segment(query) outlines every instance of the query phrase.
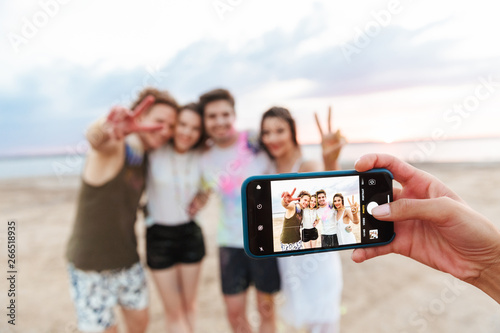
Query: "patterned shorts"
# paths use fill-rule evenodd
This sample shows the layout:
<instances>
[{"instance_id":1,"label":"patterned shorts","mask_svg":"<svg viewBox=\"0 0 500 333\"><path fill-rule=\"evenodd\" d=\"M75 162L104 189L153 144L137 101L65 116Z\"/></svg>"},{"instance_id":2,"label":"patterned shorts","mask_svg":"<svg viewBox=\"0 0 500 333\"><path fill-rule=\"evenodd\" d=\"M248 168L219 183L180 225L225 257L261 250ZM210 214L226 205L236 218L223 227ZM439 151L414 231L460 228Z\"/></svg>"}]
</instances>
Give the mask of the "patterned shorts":
<instances>
[{"instance_id":1,"label":"patterned shorts","mask_svg":"<svg viewBox=\"0 0 500 333\"><path fill-rule=\"evenodd\" d=\"M148 304L148 293L146 283L146 277L142 265L138 262L129 268L123 269L98 272L94 271L83 271L76 268L70 263L68 269L70 277L71 289L71 293L76 309L78 320L78 327L80 331L89 332L102 331L115 325L114 306L119 305L128 309L137 310L141 310L146 308Z\"/></svg>"},{"instance_id":2,"label":"patterned shorts","mask_svg":"<svg viewBox=\"0 0 500 333\"><path fill-rule=\"evenodd\" d=\"M281 247L282 251L286 251L297 250L302 249L302 240L300 240L294 243L281 243Z\"/></svg>"}]
</instances>

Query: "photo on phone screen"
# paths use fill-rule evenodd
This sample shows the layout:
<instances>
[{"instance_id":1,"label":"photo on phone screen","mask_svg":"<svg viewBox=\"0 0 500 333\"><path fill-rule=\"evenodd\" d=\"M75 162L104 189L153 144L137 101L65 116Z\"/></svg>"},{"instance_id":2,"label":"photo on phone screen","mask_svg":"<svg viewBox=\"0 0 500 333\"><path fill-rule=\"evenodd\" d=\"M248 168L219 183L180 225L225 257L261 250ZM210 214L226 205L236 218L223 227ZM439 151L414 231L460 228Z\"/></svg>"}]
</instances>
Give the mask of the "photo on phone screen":
<instances>
[{"instance_id":1,"label":"photo on phone screen","mask_svg":"<svg viewBox=\"0 0 500 333\"><path fill-rule=\"evenodd\" d=\"M343 177L271 181L272 214L273 218L273 246L275 252L303 249L329 247L359 243L361 242L360 216L359 211L360 193L358 176ZM293 192L297 200L291 202L289 206L295 206L293 211L287 210L283 205L282 193Z\"/></svg>"},{"instance_id":2,"label":"photo on phone screen","mask_svg":"<svg viewBox=\"0 0 500 333\"><path fill-rule=\"evenodd\" d=\"M242 186L245 249L249 255L255 257L276 256L335 250L385 244L394 238L393 223L378 221L371 214L371 208L392 201L392 176L389 171L379 169L363 173L348 171L271 175L250 177Z\"/></svg>"}]
</instances>

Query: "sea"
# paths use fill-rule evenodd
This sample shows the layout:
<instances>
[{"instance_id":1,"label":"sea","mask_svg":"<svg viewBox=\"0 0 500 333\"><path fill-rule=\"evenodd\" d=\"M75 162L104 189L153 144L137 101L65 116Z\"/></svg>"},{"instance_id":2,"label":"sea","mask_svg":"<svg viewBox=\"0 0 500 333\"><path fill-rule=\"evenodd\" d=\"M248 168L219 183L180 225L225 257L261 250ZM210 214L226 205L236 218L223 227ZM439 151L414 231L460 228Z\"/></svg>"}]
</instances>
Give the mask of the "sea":
<instances>
[{"instance_id":1,"label":"sea","mask_svg":"<svg viewBox=\"0 0 500 333\"><path fill-rule=\"evenodd\" d=\"M393 155L411 163L500 163L500 137L488 138L465 139L438 141L413 141L386 143L363 142L359 143L348 143L344 148L340 157L341 164L345 168L352 168L354 162L361 156L368 153L385 153ZM62 179L66 177L80 174L85 162L85 155L68 152L67 154L0 157L0 179L40 177L52 177ZM301 145L304 158L321 161L321 147L318 143L310 145Z\"/></svg>"}]
</instances>

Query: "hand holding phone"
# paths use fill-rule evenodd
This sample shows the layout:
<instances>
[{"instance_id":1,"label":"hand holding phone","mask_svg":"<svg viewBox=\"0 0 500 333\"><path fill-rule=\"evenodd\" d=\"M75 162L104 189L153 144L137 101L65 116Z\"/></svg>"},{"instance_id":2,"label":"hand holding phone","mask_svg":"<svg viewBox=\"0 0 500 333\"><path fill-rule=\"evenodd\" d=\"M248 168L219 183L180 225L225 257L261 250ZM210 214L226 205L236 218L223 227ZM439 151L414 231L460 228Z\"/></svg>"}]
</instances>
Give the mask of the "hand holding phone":
<instances>
[{"instance_id":1,"label":"hand holding phone","mask_svg":"<svg viewBox=\"0 0 500 333\"><path fill-rule=\"evenodd\" d=\"M333 171L313 173L288 174L257 176L247 179L242 186L245 249L250 256L255 257L282 256L380 245L389 243L394 237L393 223L377 221L371 214L371 210L378 205L392 201L392 174L386 170L380 169L362 173L351 171Z\"/></svg>"}]
</instances>

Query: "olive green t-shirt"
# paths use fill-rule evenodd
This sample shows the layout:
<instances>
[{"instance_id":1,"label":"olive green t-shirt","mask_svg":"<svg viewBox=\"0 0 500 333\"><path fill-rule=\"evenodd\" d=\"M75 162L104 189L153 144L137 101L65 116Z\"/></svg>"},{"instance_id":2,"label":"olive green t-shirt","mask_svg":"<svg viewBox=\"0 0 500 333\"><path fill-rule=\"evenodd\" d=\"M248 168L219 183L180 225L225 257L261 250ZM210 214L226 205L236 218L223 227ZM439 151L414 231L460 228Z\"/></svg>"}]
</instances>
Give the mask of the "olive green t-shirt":
<instances>
[{"instance_id":1,"label":"olive green t-shirt","mask_svg":"<svg viewBox=\"0 0 500 333\"><path fill-rule=\"evenodd\" d=\"M296 243L301 239L300 232L301 216L297 212L297 208L295 208L294 214L292 217L288 218L285 217L283 225L282 232L280 238L281 243L286 244Z\"/></svg>"},{"instance_id":2,"label":"olive green t-shirt","mask_svg":"<svg viewBox=\"0 0 500 333\"><path fill-rule=\"evenodd\" d=\"M78 205L74 227L67 247L66 256L69 262L81 270L99 271L126 268L131 266L139 261L139 256L137 250L137 242L134 228L140 199L145 185L145 158L143 154L137 154L126 144L125 164L118 175L103 185L93 186L82 180L78 201Z\"/></svg>"}]
</instances>

